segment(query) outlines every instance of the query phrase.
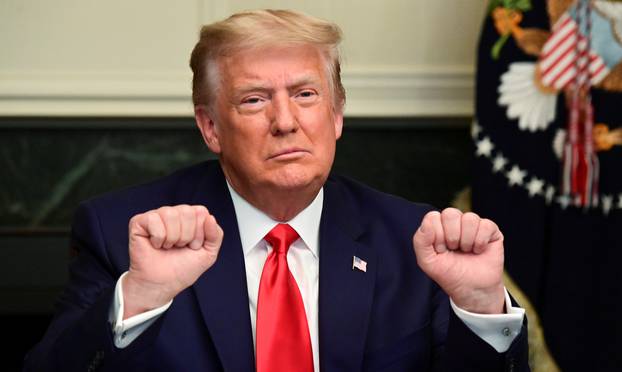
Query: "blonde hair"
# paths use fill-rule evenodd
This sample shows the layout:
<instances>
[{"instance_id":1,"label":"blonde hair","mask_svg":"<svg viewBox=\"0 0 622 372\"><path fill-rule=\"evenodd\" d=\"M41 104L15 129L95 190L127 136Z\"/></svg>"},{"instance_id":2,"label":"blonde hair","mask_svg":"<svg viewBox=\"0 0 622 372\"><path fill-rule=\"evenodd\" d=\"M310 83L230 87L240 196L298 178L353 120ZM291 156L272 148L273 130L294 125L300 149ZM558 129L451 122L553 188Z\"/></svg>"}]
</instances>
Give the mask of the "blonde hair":
<instances>
[{"instance_id":1,"label":"blonde hair","mask_svg":"<svg viewBox=\"0 0 622 372\"><path fill-rule=\"evenodd\" d=\"M237 13L222 21L203 26L200 33L200 37L191 54L190 65L193 72L192 95L194 105L211 105L219 85L219 78L218 61L220 57L229 56L243 49L293 45L311 45L317 47L324 59L326 76L330 76L329 85L333 100L333 108L337 111L341 111L345 103L345 90L341 82L340 71L340 57L338 49L342 34L340 28L335 24L300 13L288 10L255 10Z\"/></svg>"}]
</instances>

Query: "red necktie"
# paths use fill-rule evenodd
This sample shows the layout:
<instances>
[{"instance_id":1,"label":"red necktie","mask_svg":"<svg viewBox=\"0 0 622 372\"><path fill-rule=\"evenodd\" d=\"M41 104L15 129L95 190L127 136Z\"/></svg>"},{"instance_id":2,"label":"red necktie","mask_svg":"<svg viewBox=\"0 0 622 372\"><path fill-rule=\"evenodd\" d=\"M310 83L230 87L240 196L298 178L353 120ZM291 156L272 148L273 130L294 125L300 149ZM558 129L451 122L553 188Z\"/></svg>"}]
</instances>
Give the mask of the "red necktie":
<instances>
[{"instance_id":1,"label":"red necktie","mask_svg":"<svg viewBox=\"0 0 622 372\"><path fill-rule=\"evenodd\" d=\"M308 372L313 372L313 358L309 332L303 301L297 284L289 269L287 261L287 253L291 244L300 237L293 228L286 224L279 224L270 231L264 238L273 248L264 265L260 283L257 309L256 338L257 349L256 353L257 365L257 372L289 372L293 371Z\"/></svg>"}]
</instances>

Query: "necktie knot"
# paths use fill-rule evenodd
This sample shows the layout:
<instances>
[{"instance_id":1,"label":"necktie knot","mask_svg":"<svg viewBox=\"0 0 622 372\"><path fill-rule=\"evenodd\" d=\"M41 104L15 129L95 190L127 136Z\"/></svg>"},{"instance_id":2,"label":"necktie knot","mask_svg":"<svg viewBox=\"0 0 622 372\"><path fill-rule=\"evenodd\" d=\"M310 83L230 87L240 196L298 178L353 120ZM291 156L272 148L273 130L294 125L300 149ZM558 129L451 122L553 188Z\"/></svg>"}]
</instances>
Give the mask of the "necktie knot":
<instances>
[{"instance_id":1,"label":"necktie knot","mask_svg":"<svg viewBox=\"0 0 622 372\"><path fill-rule=\"evenodd\" d=\"M277 253L287 253L288 250L291 244L299 238L298 234L290 225L286 224L278 224L266 235L264 239L268 242Z\"/></svg>"}]
</instances>

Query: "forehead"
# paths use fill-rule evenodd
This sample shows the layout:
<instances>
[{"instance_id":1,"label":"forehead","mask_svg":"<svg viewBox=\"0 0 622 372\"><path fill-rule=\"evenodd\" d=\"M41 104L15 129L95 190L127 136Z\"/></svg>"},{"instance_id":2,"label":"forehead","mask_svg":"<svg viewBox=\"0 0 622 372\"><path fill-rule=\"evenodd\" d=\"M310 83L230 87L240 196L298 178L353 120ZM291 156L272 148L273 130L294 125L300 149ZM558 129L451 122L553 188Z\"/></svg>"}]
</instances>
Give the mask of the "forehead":
<instances>
[{"instance_id":1,"label":"forehead","mask_svg":"<svg viewBox=\"0 0 622 372\"><path fill-rule=\"evenodd\" d=\"M219 63L223 81L234 86L248 82L289 82L302 79L311 80L321 84L326 82L326 67L324 56L317 47L310 45L294 45L288 46L255 48L242 50L221 59Z\"/></svg>"}]
</instances>

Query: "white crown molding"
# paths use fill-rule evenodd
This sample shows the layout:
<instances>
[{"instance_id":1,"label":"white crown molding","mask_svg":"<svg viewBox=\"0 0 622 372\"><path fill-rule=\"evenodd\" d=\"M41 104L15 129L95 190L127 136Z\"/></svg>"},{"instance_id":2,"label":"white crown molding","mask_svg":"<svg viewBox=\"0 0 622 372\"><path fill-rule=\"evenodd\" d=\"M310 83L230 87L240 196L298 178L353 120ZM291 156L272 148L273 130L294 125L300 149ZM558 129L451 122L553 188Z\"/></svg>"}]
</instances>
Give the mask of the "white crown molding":
<instances>
[{"instance_id":1,"label":"white crown molding","mask_svg":"<svg viewBox=\"0 0 622 372\"><path fill-rule=\"evenodd\" d=\"M161 116L184 117L192 116L190 73L165 71L143 72L87 72L81 73L32 71L28 72L0 72L0 116ZM473 68L469 66L422 66L398 68L394 66L375 66L344 69L343 82L347 92L346 116L359 117L457 116L470 116L473 112L473 99L474 79Z\"/></svg>"},{"instance_id":2,"label":"white crown molding","mask_svg":"<svg viewBox=\"0 0 622 372\"><path fill-rule=\"evenodd\" d=\"M190 73L169 72L85 72L81 73L32 71L28 72L0 73L0 116L175 116L191 116L193 112L190 96Z\"/></svg>"},{"instance_id":3,"label":"white crown molding","mask_svg":"<svg viewBox=\"0 0 622 372\"><path fill-rule=\"evenodd\" d=\"M473 112L473 102L474 78L473 67L467 66L419 66L402 68L388 67L382 67L351 69L344 71L343 80L347 95L346 116L361 117L453 116L471 116Z\"/></svg>"}]
</instances>

